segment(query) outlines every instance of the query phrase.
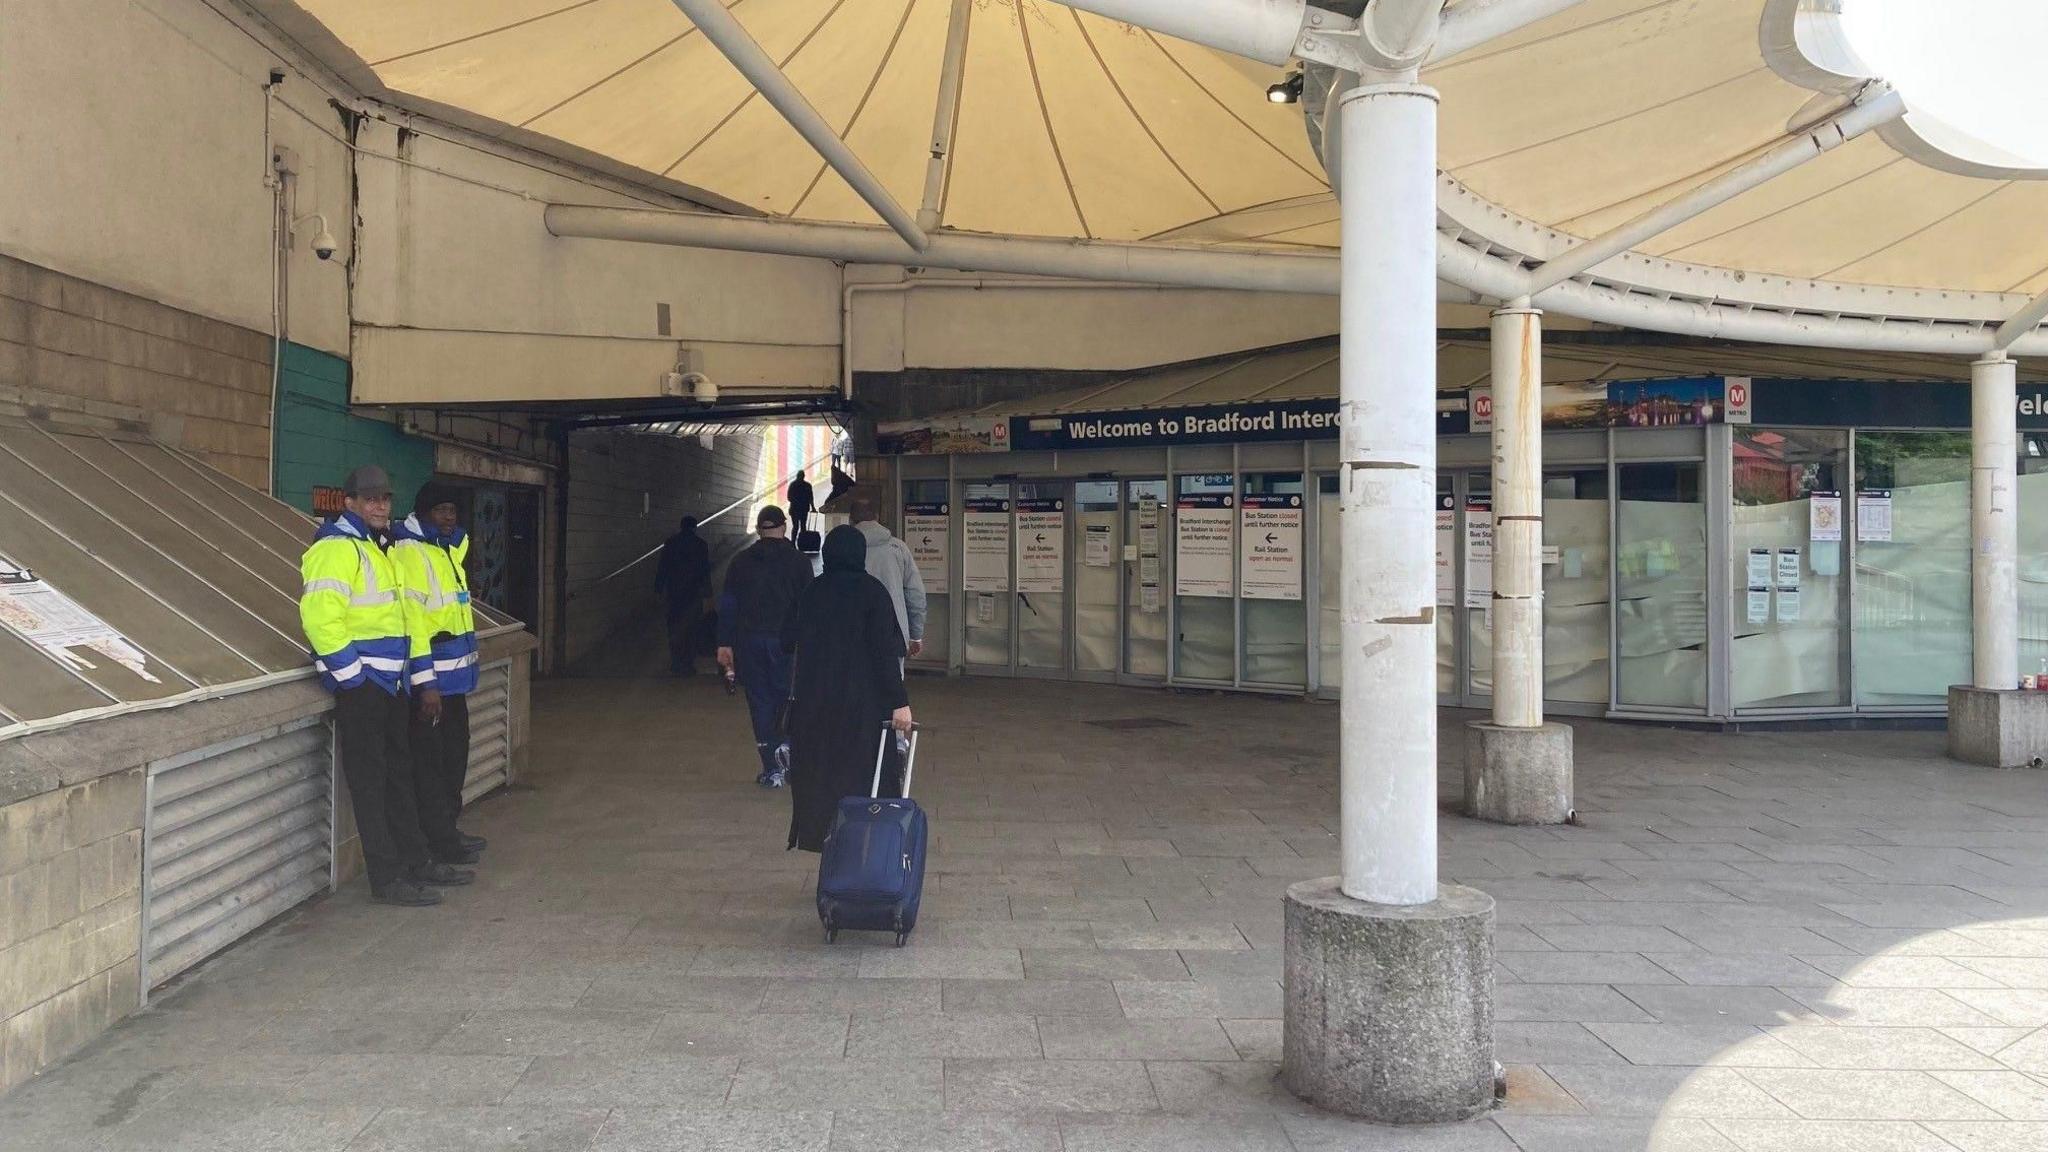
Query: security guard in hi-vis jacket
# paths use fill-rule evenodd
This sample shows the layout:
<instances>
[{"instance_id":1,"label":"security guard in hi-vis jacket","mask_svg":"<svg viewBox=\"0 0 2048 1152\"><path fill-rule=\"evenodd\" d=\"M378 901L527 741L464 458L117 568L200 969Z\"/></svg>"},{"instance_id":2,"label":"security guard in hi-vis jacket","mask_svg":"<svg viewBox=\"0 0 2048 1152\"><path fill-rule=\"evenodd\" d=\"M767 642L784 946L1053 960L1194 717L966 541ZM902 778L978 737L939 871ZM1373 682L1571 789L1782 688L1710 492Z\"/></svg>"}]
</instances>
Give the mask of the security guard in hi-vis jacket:
<instances>
[{"instance_id":1,"label":"security guard in hi-vis jacket","mask_svg":"<svg viewBox=\"0 0 2048 1152\"><path fill-rule=\"evenodd\" d=\"M410 738L421 829L434 860L448 864L475 864L486 844L485 838L464 834L457 825L469 763L470 729L467 696L477 688L479 657L474 612L465 566L471 540L461 526L457 491L429 481L418 493L412 515L393 526L393 553L410 607L421 616L430 651L411 665L420 697L413 711Z\"/></svg>"},{"instance_id":2,"label":"security guard in hi-vis jacket","mask_svg":"<svg viewBox=\"0 0 2048 1152\"><path fill-rule=\"evenodd\" d=\"M344 484L344 510L321 525L302 559L301 620L321 682L335 695L335 730L342 771L349 789L373 898L381 903L414 906L440 903L435 887L471 883L473 873L432 860L421 832L409 747L408 725L413 686L431 683L431 645L425 617L410 606L390 548L391 485L384 469L370 464L351 471Z\"/></svg>"}]
</instances>

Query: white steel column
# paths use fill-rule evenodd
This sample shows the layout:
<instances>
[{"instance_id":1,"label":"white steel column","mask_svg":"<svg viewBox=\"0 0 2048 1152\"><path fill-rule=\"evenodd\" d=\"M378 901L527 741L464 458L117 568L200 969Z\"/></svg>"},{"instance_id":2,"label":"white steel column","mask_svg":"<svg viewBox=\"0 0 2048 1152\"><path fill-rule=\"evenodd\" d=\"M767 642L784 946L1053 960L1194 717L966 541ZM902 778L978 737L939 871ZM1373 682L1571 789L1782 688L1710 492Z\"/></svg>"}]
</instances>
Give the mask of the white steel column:
<instances>
[{"instance_id":1,"label":"white steel column","mask_svg":"<svg viewBox=\"0 0 2048 1152\"><path fill-rule=\"evenodd\" d=\"M1972 363L1972 475L1971 536L1972 542L1974 688L2009 691L2018 687L2018 594L2016 572L2018 547L2016 362L2000 352Z\"/></svg>"},{"instance_id":2,"label":"white steel column","mask_svg":"<svg viewBox=\"0 0 2048 1152\"><path fill-rule=\"evenodd\" d=\"M1377 904L1420 905L1437 900L1437 747L1434 554L1436 322L1436 174L1437 92L1419 82L1362 84L1342 99L1343 177L1340 397L1342 480L1341 891L1353 899Z\"/></svg>"},{"instance_id":3,"label":"white steel column","mask_svg":"<svg viewBox=\"0 0 2048 1152\"><path fill-rule=\"evenodd\" d=\"M1491 347L1494 417L1492 436L1494 519L1493 599L1491 609L1494 686L1491 718L1497 727L1532 728L1542 726L1544 685L1541 552L1542 546L1542 415L1541 312L1519 301L1492 313Z\"/></svg>"}]
</instances>

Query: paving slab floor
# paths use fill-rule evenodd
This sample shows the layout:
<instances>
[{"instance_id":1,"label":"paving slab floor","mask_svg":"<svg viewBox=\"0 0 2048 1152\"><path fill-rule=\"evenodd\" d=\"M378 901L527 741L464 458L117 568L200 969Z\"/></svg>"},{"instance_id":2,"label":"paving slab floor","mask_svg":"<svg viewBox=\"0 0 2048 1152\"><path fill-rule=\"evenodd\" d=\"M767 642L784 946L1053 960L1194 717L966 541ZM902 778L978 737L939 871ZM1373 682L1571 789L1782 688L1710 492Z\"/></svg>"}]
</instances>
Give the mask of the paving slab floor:
<instances>
[{"instance_id":1,"label":"paving slab floor","mask_svg":"<svg viewBox=\"0 0 2048 1152\"><path fill-rule=\"evenodd\" d=\"M1333 1152L1344 1149L1713 1152L1825 1149L1972 1152L2048 1147L2048 774L1991 772L1947 762L1934 732L1716 733L1578 722L1578 827L1516 829L1442 817L1442 875L1498 897L1497 1044L1511 1090L1499 1111L1464 1126L1397 1130L1347 1122L1302 1106L1277 1086L1283 888L1336 870L1336 709L1296 700L1022 681L915 681L912 695L927 732L914 790L935 828L923 918L908 948L851 932L826 945L812 906L815 857L783 851L788 796L758 790L743 707L708 678L546 682L536 687L531 767L516 788L478 803L465 821L492 840L477 884L424 911L372 906L359 879L160 990L151 1007L0 1101L0 1149L19 1150L742 1152ZM1463 715L1443 713L1443 765L1457 765ZM1441 792L1451 806L1461 785L1447 766Z\"/></svg>"}]
</instances>

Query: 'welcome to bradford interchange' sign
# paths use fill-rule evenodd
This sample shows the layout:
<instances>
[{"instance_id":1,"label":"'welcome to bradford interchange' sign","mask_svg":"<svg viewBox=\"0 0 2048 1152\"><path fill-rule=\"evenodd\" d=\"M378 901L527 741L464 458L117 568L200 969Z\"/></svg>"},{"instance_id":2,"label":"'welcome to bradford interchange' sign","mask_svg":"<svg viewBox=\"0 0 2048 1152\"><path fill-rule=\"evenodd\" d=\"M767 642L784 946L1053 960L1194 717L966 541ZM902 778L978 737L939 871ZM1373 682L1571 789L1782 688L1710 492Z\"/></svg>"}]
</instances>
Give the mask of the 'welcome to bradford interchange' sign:
<instances>
[{"instance_id":1,"label":"'welcome to bradford interchange' sign","mask_svg":"<svg viewBox=\"0 0 2048 1152\"><path fill-rule=\"evenodd\" d=\"M1969 387L1949 382L1764 379L1706 376L1548 385L1544 389L1544 427L1551 429L1598 428L1639 429L1728 423L1806 427L1850 427L1965 430L1970 426ZM888 424L881 427L877 445L882 455L967 453L1335 439L1339 433L1338 400L1328 398L1115 411L1070 415L956 418ZM1464 401L1464 408L1439 421L1439 434L1490 433L1493 399L1490 388L1438 394L1440 402ZM2015 401L2021 428L2048 430L2048 387L2023 383Z\"/></svg>"},{"instance_id":2,"label":"'welcome to bradford interchange' sign","mask_svg":"<svg viewBox=\"0 0 2048 1152\"><path fill-rule=\"evenodd\" d=\"M1009 440L1015 450L1098 448L1315 439L1336 436L1338 425L1338 404L1335 398L1096 413L1086 415L1012 418Z\"/></svg>"}]
</instances>

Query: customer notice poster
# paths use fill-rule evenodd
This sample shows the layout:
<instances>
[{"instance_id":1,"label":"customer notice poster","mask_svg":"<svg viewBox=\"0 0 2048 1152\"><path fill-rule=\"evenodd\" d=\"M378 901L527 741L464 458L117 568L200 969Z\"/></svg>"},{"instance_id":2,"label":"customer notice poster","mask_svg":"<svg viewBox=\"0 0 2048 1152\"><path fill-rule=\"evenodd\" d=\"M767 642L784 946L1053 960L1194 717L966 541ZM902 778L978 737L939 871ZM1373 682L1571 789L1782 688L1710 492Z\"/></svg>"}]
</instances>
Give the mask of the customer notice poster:
<instances>
[{"instance_id":1,"label":"customer notice poster","mask_svg":"<svg viewBox=\"0 0 2048 1152\"><path fill-rule=\"evenodd\" d=\"M1465 507L1465 607L1490 610L1493 596L1494 526L1491 492L1468 494Z\"/></svg>"},{"instance_id":2,"label":"customer notice poster","mask_svg":"<svg viewBox=\"0 0 2048 1152\"><path fill-rule=\"evenodd\" d=\"M1176 501L1175 532L1176 549L1174 558L1176 594L1181 596L1230 597L1234 594L1233 579L1236 558L1235 533L1237 514L1231 494L1184 494Z\"/></svg>"},{"instance_id":3,"label":"customer notice poster","mask_svg":"<svg viewBox=\"0 0 2048 1152\"><path fill-rule=\"evenodd\" d=\"M963 590L972 593L1006 593L1010 591L1010 501L1005 498L972 498L966 501L963 517Z\"/></svg>"},{"instance_id":4,"label":"customer notice poster","mask_svg":"<svg viewBox=\"0 0 2048 1152\"><path fill-rule=\"evenodd\" d=\"M1243 497L1240 510L1239 593L1246 599L1298 600L1302 598L1302 552L1303 518L1302 498L1299 494L1283 495L1248 494Z\"/></svg>"},{"instance_id":5,"label":"customer notice poster","mask_svg":"<svg viewBox=\"0 0 2048 1152\"><path fill-rule=\"evenodd\" d=\"M944 503L910 503L905 506L903 534L923 583L928 590L941 593L950 588L950 527L949 506Z\"/></svg>"},{"instance_id":6,"label":"customer notice poster","mask_svg":"<svg viewBox=\"0 0 2048 1152\"><path fill-rule=\"evenodd\" d=\"M1025 499L1017 501L1015 518L1016 574L1016 590L1021 593L1058 593L1063 591L1065 526L1064 501L1057 499Z\"/></svg>"}]
</instances>

